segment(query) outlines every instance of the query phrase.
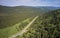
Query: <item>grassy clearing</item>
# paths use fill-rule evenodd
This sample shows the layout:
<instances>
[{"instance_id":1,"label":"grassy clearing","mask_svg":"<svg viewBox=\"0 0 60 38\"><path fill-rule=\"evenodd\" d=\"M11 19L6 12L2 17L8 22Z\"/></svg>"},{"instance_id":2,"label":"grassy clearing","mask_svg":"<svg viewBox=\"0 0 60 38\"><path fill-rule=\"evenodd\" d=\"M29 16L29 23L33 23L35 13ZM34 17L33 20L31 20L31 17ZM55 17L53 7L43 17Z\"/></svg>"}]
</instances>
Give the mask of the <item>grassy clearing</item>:
<instances>
[{"instance_id":1,"label":"grassy clearing","mask_svg":"<svg viewBox=\"0 0 60 38\"><path fill-rule=\"evenodd\" d=\"M14 25L13 26L2 29L0 29L0 38L7 38L12 35L18 32L19 30L20 32L20 27L18 26L23 25L23 23L31 21L29 20L33 18L29 18L25 20L21 22Z\"/></svg>"}]
</instances>

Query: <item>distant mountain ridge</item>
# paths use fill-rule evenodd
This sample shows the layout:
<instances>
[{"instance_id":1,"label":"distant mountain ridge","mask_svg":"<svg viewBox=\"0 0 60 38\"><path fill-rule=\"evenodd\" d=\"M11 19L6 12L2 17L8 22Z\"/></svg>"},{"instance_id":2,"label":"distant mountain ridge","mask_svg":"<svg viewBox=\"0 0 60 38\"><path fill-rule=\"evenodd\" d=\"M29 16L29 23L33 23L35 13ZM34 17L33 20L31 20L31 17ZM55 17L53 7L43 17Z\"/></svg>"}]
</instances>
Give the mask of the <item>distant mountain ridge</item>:
<instances>
[{"instance_id":1,"label":"distant mountain ridge","mask_svg":"<svg viewBox=\"0 0 60 38\"><path fill-rule=\"evenodd\" d=\"M51 7L47 6L45 7L43 6L37 7L25 6L19 6L13 7L1 6L0 4L0 13L15 13L13 12L17 13L15 12L19 13L23 12L21 13L28 12L32 13L31 12L33 13L36 12L43 13L54 10L60 9L60 7Z\"/></svg>"}]
</instances>

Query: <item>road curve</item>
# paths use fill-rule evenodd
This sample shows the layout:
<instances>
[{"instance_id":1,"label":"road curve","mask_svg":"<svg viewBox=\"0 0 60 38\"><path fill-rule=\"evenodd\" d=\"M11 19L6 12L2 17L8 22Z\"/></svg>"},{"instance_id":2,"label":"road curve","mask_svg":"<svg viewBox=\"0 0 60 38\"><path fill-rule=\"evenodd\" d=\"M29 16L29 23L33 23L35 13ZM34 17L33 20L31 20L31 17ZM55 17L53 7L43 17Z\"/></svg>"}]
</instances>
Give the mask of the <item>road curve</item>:
<instances>
[{"instance_id":1,"label":"road curve","mask_svg":"<svg viewBox=\"0 0 60 38\"><path fill-rule=\"evenodd\" d=\"M25 28L21 31L10 37L8 38L14 38L18 36L23 35L31 25L39 16L36 16Z\"/></svg>"}]
</instances>

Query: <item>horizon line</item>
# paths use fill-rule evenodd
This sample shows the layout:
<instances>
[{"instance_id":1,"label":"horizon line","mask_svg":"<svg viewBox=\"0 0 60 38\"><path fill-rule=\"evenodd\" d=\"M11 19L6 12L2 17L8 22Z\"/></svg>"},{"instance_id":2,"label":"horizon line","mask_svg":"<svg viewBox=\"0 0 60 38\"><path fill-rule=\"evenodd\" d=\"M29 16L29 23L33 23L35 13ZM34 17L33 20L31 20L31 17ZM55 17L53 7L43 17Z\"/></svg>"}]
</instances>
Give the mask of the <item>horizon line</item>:
<instances>
[{"instance_id":1,"label":"horizon line","mask_svg":"<svg viewBox=\"0 0 60 38\"><path fill-rule=\"evenodd\" d=\"M46 6L43 5L41 6L30 6L32 7L60 7L60 6L54 6L44 5ZM12 7L24 6L28 6L30 5L20 5L10 6L4 5L0 5L1 6Z\"/></svg>"}]
</instances>

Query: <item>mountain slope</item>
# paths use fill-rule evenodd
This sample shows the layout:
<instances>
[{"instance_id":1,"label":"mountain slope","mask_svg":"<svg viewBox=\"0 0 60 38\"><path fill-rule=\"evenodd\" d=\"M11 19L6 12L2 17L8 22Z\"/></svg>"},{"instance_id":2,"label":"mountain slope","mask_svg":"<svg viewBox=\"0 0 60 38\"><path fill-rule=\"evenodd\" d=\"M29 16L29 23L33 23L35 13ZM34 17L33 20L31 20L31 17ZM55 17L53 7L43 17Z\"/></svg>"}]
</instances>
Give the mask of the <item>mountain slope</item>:
<instances>
[{"instance_id":1,"label":"mountain slope","mask_svg":"<svg viewBox=\"0 0 60 38\"><path fill-rule=\"evenodd\" d=\"M52 11L48 13L46 13L41 16L32 24L30 28L28 28L29 31L25 33L21 36L17 36L16 38L60 38L60 10L55 10L53 11Z\"/></svg>"},{"instance_id":2,"label":"mountain slope","mask_svg":"<svg viewBox=\"0 0 60 38\"><path fill-rule=\"evenodd\" d=\"M26 6L22 6L12 7L0 6L0 13L26 13L24 12L35 13L33 12L42 13L40 12L44 13L48 11L59 9L60 7L43 7L45 6L40 7L36 7Z\"/></svg>"}]
</instances>

